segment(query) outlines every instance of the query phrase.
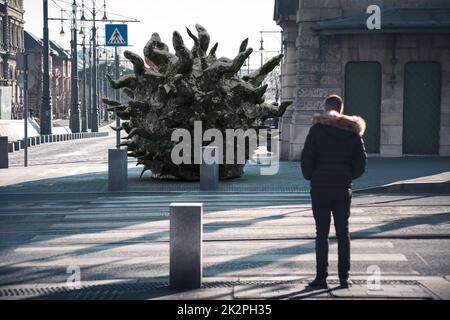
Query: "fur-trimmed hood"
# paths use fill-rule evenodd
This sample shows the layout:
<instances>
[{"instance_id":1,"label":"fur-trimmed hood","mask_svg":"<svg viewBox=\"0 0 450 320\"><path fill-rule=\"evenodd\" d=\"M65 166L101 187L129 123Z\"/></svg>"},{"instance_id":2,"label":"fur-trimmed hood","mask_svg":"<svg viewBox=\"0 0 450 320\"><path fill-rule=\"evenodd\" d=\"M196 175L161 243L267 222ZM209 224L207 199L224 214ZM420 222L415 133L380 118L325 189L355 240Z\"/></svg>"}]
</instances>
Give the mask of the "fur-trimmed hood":
<instances>
[{"instance_id":1,"label":"fur-trimmed hood","mask_svg":"<svg viewBox=\"0 0 450 320\"><path fill-rule=\"evenodd\" d=\"M330 111L322 114L316 114L313 119L313 124L320 124L333 127L347 131L355 133L362 137L366 130L366 123L364 119L360 117L356 116L350 116L342 115L335 111Z\"/></svg>"}]
</instances>

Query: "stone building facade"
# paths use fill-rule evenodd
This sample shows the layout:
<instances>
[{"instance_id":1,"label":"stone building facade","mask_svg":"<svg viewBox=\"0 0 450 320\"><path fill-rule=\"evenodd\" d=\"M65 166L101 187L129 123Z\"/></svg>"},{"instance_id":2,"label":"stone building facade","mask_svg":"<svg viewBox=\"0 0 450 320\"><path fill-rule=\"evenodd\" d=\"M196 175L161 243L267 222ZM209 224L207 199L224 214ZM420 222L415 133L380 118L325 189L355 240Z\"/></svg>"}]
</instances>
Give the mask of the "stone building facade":
<instances>
[{"instance_id":1,"label":"stone building facade","mask_svg":"<svg viewBox=\"0 0 450 320\"><path fill-rule=\"evenodd\" d=\"M71 92L71 63L70 54L63 48L53 41L50 41L50 71L52 106L52 114L58 119L69 119ZM35 117L39 117L42 104L43 66L43 45L42 40L37 37L30 32L25 31L25 50L28 55L29 63L29 84L28 95L30 114Z\"/></svg>"},{"instance_id":2,"label":"stone building facade","mask_svg":"<svg viewBox=\"0 0 450 320\"><path fill-rule=\"evenodd\" d=\"M346 114L356 114L364 117L368 124L365 140L370 154L386 157L395 157L409 155L433 155L450 156L450 1L434 0L275 0L275 21L283 28L285 57L283 68L283 99L295 101L282 120L282 160L299 160L305 139L311 126L312 115L321 111L324 99L331 94L339 94L345 97ZM381 30L368 30L367 19L372 15L367 13L369 5L378 5L381 9Z\"/></svg>"},{"instance_id":3,"label":"stone building facade","mask_svg":"<svg viewBox=\"0 0 450 320\"><path fill-rule=\"evenodd\" d=\"M1 107L0 118L4 120L9 120L21 116L21 90L17 84L17 80L18 72L16 68L16 53L24 51L24 19L23 0L0 0L0 93Z\"/></svg>"},{"instance_id":4,"label":"stone building facade","mask_svg":"<svg viewBox=\"0 0 450 320\"><path fill-rule=\"evenodd\" d=\"M51 88L53 115L58 119L70 119L71 99L71 58L68 52L54 41L50 41L50 47L52 50L51 57L52 61L51 76Z\"/></svg>"}]
</instances>

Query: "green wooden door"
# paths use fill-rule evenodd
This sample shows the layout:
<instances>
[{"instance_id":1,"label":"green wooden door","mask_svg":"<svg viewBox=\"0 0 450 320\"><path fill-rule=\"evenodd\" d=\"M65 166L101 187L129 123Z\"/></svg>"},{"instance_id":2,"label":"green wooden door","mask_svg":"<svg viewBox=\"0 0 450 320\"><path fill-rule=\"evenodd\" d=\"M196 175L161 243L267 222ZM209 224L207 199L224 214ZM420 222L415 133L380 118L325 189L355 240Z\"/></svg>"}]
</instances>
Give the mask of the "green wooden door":
<instances>
[{"instance_id":1,"label":"green wooden door","mask_svg":"<svg viewBox=\"0 0 450 320\"><path fill-rule=\"evenodd\" d=\"M403 154L439 154L440 121L441 105L441 68L438 63L430 62L413 62L405 64L404 112L403 147Z\"/></svg>"},{"instance_id":2,"label":"green wooden door","mask_svg":"<svg viewBox=\"0 0 450 320\"><path fill-rule=\"evenodd\" d=\"M381 92L381 80L382 74L381 65L377 62L351 62L346 65L345 88L345 113L348 115L355 115L363 117L367 124L367 129L364 138L366 144L366 148L368 153L376 154L380 153Z\"/></svg>"}]
</instances>

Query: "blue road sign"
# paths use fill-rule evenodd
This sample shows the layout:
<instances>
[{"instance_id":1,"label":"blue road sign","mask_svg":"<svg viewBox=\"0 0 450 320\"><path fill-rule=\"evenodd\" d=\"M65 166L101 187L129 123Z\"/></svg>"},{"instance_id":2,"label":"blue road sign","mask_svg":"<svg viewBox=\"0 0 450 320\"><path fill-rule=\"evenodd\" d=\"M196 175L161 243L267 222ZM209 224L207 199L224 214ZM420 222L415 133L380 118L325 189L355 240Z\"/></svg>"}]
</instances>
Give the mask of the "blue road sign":
<instances>
[{"instance_id":1,"label":"blue road sign","mask_svg":"<svg viewBox=\"0 0 450 320\"><path fill-rule=\"evenodd\" d=\"M106 24L105 27L106 35L105 40L106 38L106 46L113 47L123 47L128 46L128 25L124 24Z\"/></svg>"}]
</instances>

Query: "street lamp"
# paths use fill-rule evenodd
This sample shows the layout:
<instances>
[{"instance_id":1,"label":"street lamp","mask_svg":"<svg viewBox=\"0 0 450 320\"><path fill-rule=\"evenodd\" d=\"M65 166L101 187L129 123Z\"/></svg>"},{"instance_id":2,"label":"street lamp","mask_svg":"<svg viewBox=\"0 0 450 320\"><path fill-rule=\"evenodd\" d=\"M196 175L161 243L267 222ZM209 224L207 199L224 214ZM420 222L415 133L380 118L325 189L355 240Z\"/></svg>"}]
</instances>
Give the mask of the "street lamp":
<instances>
[{"instance_id":1,"label":"street lamp","mask_svg":"<svg viewBox=\"0 0 450 320\"><path fill-rule=\"evenodd\" d=\"M84 30L83 32L82 50L83 56L83 73L82 84L83 89L82 104L82 108L81 113L82 111L81 120L81 131L83 132L87 132L88 130L88 114L86 96L86 45L85 40L86 42L86 36ZM82 24L81 29L82 31L84 27Z\"/></svg>"},{"instance_id":2,"label":"street lamp","mask_svg":"<svg viewBox=\"0 0 450 320\"><path fill-rule=\"evenodd\" d=\"M65 36L64 26L63 23L64 25L63 16L63 9L61 9L61 27L60 36L63 37Z\"/></svg>"},{"instance_id":3,"label":"street lamp","mask_svg":"<svg viewBox=\"0 0 450 320\"><path fill-rule=\"evenodd\" d=\"M85 4L84 0L82 0L82 10L81 8L82 13L80 19L81 21L85 21L86 20L84 12L85 12Z\"/></svg>"},{"instance_id":4,"label":"street lamp","mask_svg":"<svg viewBox=\"0 0 450 320\"><path fill-rule=\"evenodd\" d=\"M96 1L94 0L92 2L93 6L92 13L93 20L92 35L92 59L93 65L91 70L92 82L92 127L91 125L92 132L99 132L99 117L97 87L97 44L96 40L97 36L96 17L97 12L96 5Z\"/></svg>"},{"instance_id":5,"label":"street lamp","mask_svg":"<svg viewBox=\"0 0 450 320\"><path fill-rule=\"evenodd\" d=\"M261 53L261 67L263 66L264 62L263 56L264 46L263 31L260 31L261 35L261 39L260 41L261 45L260 49Z\"/></svg>"},{"instance_id":6,"label":"street lamp","mask_svg":"<svg viewBox=\"0 0 450 320\"><path fill-rule=\"evenodd\" d=\"M78 82L78 68L77 37L77 5L76 0L74 0L72 6L72 40L71 44L72 50L72 59L71 64L72 68L71 71L72 75L71 84L72 85L71 104L70 127L73 133L81 133L80 122L80 110L78 96L79 87Z\"/></svg>"},{"instance_id":7,"label":"street lamp","mask_svg":"<svg viewBox=\"0 0 450 320\"><path fill-rule=\"evenodd\" d=\"M48 26L49 22L48 11L48 0L43 0L43 44L42 42L43 50L43 78L42 83L43 87L42 96L41 119L40 127L41 135L52 135L52 111L50 89L50 79L49 42L49 30Z\"/></svg>"},{"instance_id":8,"label":"street lamp","mask_svg":"<svg viewBox=\"0 0 450 320\"><path fill-rule=\"evenodd\" d=\"M282 54L284 50L283 41L283 32L281 31L260 31L261 37L260 44L261 42L261 49L260 47L261 55L261 68L264 64L263 53L265 51L267 52L264 47L264 41L263 34L276 34L280 35L281 39L280 40L280 45L281 49L280 53ZM283 68L283 64L281 64L280 77L280 83L282 86ZM280 100L282 100L281 93L280 95Z\"/></svg>"},{"instance_id":9,"label":"street lamp","mask_svg":"<svg viewBox=\"0 0 450 320\"><path fill-rule=\"evenodd\" d=\"M102 19L104 21L108 20L106 13L106 0L104 0L103 9L104 7L104 15Z\"/></svg>"},{"instance_id":10,"label":"street lamp","mask_svg":"<svg viewBox=\"0 0 450 320\"><path fill-rule=\"evenodd\" d=\"M48 0L43 0L44 10L44 64L43 87L41 115L42 124L41 131L46 134L51 134L51 121L52 117L51 112L50 83L49 72L49 45L48 20L61 20L61 36L65 35L63 24L65 20L71 20L73 29L71 46L72 50L72 91L73 95L71 103L71 122L74 132L78 132L80 126L85 127L84 123L80 124L80 110L78 94L79 88L78 81L77 28L77 19L76 15L77 11L77 1L73 0L72 9L73 16L72 19L64 19L63 15L64 10L61 11L61 18L48 18ZM105 79L98 79L98 42L97 35L98 31L96 22L140 22L135 19L108 20L106 9L106 0L103 0L103 16L102 20L97 20L96 16L101 9L98 9L96 0L92 0L92 18L87 19L84 12L86 8L85 0L82 0L80 22L81 20L81 27L78 34L83 37L83 63L87 63L85 54L86 50L86 45L85 41L86 33L84 29L84 22L88 21L93 23L90 29L89 48L88 58L89 60L89 67L87 71L83 66L83 77L89 76L85 83L89 83L89 97L83 100L88 104L83 110L82 121L87 122L86 126L93 132L99 132L99 106L101 105L99 99L100 95L98 91L101 86L97 81ZM86 108L86 117L84 114ZM50 129L45 128L50 127Z\"/></svg>"}]
</instances>

